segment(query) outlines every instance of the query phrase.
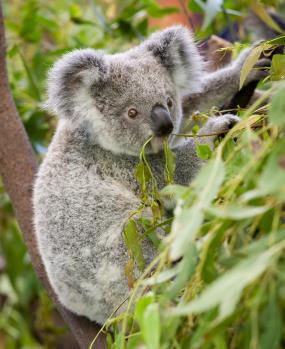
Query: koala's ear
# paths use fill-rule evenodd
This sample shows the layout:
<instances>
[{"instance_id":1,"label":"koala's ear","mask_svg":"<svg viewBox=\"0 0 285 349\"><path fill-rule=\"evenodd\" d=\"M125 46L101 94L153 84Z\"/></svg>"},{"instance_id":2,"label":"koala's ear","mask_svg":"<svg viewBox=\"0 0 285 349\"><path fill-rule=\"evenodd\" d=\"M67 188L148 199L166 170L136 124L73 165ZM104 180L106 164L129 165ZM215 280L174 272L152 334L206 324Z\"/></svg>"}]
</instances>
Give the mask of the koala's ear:
<instances>
[{"instance_id":1,"label":"koala's ear","mask_svg":"<svg viewBox=\"0 0 285 349\"><path fill-rule=\"evenodd\" d=\"M190 31L186 28L182 26L173 26L161 31L153 34L149 39L144 42L142 46L152 53L157 58L160 63L168 69L175 83L181 91L186 93L199 91L199 89L202 72L204 68L203 60L199 53Z\"/></svg>"},{"instance_id":2,"label":"koala's ear","mask_svg":"<svg viewBox=\"0 0 285 349\"><path fill-rule=\"evenodd\" d=\"M109 72L109 66L107 56L102 53L92 49L84 49L80 50L76 50L66 54L56 62L49 72L48 79L48 100L46 104L46 107L60 116L70 114L72 110L74 101L81 87L86 87L88 88L94 85L100 88L100 84L102 84L107 80Z\"/></svg>"}]
</instances>

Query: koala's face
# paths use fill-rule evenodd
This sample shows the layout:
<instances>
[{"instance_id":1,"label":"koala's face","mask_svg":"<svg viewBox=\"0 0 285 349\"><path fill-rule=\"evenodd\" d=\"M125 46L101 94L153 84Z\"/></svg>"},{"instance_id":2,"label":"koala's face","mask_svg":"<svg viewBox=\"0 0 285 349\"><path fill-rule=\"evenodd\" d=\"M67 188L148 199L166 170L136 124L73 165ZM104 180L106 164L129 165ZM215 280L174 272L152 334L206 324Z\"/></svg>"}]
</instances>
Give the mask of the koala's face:
<instances>
[{"instance_id":1,"label":"koala's face","mask_svg":"<svg viewBox=\"0 0 285 349\"><path fill-rule=\"evenodd\" d=\"M199 84L198 72L201 60L189 33L183 27L175 27L156 34L138 47L122 54L108 56L90 49L76 51L63 57L51 71L49 83L49 102L56 113L62 114L77 126L84 127L99 145L113 152L137 155L145 142L152 136L151 146L148 151L156 152L163 149L163 139L179 131L181 119L181 98L184 90L188 91L195 90Z\"/></svg>"},{"instance_id":2,"label":"koala's face","mask_svg":"<svg viewBox=\"0 0 285 349\"><path fill-rule=\"evenodd\" d=\"M163 146L163 138L169 136L173 131L178 132L181 117L180 98L177 88L165 68L157 63L153 57L143 58L131 58L124 60L125 56L119 57L115 57L110 61L109 75L105 82L102 82L99 89L96 82L87 88L86 92L93 101L99 113L95 113L97 118L100 118L101 129L99 137L101 145L114 151L118 151L133 154L138 154L142 146L149 137L154 136L151 143L153 151L159 151ZM98 127L97 120L94 120L94 128Z\"/></svg>"}]
</instances>

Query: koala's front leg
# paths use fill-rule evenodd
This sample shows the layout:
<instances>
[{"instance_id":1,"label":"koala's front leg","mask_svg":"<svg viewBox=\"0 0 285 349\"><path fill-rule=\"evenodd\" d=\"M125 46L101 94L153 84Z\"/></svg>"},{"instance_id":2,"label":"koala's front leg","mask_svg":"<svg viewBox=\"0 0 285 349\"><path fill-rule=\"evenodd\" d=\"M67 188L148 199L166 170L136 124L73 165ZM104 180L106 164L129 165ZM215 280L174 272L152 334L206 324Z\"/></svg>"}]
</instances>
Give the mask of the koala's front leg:
<instances>
[{"instance_id":1,"label":"koala's front leg","mask_svg":"<svg viewBox=\"0 0 285 349\"><path fill-rule=\"evenodd\" d=\"M226 115L210 118L200 130L199 135L212 135L207 137L200 137L195 140L192 138L187 139L184 143L172 149L172 150L176 155L176 167L174 180L176 184L184 185L187 186L195 178L201 167L205 162L198 157L196 151L197 143L208 144L213 149L215 140L219 134L229 131L234 125L240 121L238 116L230 114L226 114ZM162 194L161 198L166 211L171 215L176 205L176 201L171 197L166 194Z\"/></svg>"},{"instance_id":2,"label":"koala's front leg","mask_svg":"<svg viewBox=\"0 0 285 349\"><path fill-rule=\"evenodd\" d=\"M187 139L184 143L180 145L173 149L176 155L176 163L175 182L182 185L188 185L192 181L204 162L197 156L196 151L196 147L197 143L207 144L213 149L215 140L220 133L225 133L231 129L234 125L240 121L239 117L231 114L226 114L224 115L210 118L206 123L200 130L199 135L212 135L207 137L199 137L195 140L192 138Z\"/></svg>"},{"instance_id":3,"label":"koala's front leg","mask_svg":"<svg viewBox=\"0 0 285 349\"><path fill-rule=\"evenodd\" d=\"M205 78L201 90L201 92L185 96L183 100L183 114L187 119L194 111L206 112L214 106L220 108L232 99L231 98L239 91L240 73L241 69L247 58L252 51L252 47L241 52L237 59L228 66L224 68L208 74L205 74ZM268 72L261 67L270 67L270 60L265 58L259 60L245 82L247 84L253 81L258 81L266 77Z\"/></svg>"},{"instance_id":4,"label":"koala's front leg","mask_svg":"<svg viewBox=\"0 0 285 349\"><path fill-rule=\"evenodd\" d=\"M237 124L240 120L241 119L237 116L232 114L225 114L225 115L213 117L209 118L208 120L199 132L199 136L206 135L210 135L206 137L199 137L199 143L206 144L207 144L212 148L213 148L215 139L220 135L222 136L223 135Z\"/></svg>"}]
</instances>

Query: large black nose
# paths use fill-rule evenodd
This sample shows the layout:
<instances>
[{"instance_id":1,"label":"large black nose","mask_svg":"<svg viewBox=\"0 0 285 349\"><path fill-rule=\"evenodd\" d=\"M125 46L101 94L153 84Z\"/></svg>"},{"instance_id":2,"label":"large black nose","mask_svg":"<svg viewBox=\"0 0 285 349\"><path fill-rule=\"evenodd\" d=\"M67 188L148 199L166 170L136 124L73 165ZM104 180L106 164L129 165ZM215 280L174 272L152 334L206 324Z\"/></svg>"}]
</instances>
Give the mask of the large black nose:
<instances>
[{"instance_id":1,"label":"large black nose","mask_svg":"<svg viewBox=\"0 0 285 349\"><path fill-rule=\"evenodd\" d=\"M169 112L163 106L157 105L152 108L151 114L152 124L152 128L155 135L160 137L169 135L173 130L173 124L171 120Z\"/></svg>"}]
</instances>

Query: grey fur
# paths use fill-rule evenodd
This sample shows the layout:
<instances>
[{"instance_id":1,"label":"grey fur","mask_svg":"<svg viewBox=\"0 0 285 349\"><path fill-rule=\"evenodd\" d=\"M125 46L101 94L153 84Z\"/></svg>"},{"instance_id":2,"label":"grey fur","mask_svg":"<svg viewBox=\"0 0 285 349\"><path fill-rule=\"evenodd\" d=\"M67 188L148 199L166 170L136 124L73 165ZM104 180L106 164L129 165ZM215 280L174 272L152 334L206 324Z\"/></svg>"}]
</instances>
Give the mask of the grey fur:
<instances>
[{"instance_id":1,"label":"grey fur","mask_svg":"<svg viewBox=\"0 0 285 349\"><path fill-rule=\"evenodd\" d=\"M184 94L198 92L203 85L203 62L188 30L180 26L169 28L152 36L139 46L124 53L113 55L106 55L91 49L74 51L62 57L50 71L48 86L48 107L60 117L59 125L37 176L34 191L35 228L40 252L51 283L61 303L72 311L102 324L129 292L124 271L128 256L122 237L123 226L132 211L139 206L138 187L133 175L138 159L138 152L145 141L152 133L150 113L153 106L157 104L167 108L167 97L171 97L174 105L168 109L176 132L180 130L182 120L181 101ZM182 140L179 145L171 139L172 147L177 155L176 183L187 185L200 168L201 161L196 157L194 140ZM164 161L162 151L162 141L156 137L148 150L149 159L160 188L164 186L163 175ZM231 114L216 118L210 119L202 129L200 133L211 133L229 129L239 119ZM146 240L143 247L146 260L150 261L156 252ZM130 107L139 110L138 118L129 119L126 113ZM202 140L212 145L214 136ZM230 84L237 82L229 79Z\"/></svg>"}]
</instances>

